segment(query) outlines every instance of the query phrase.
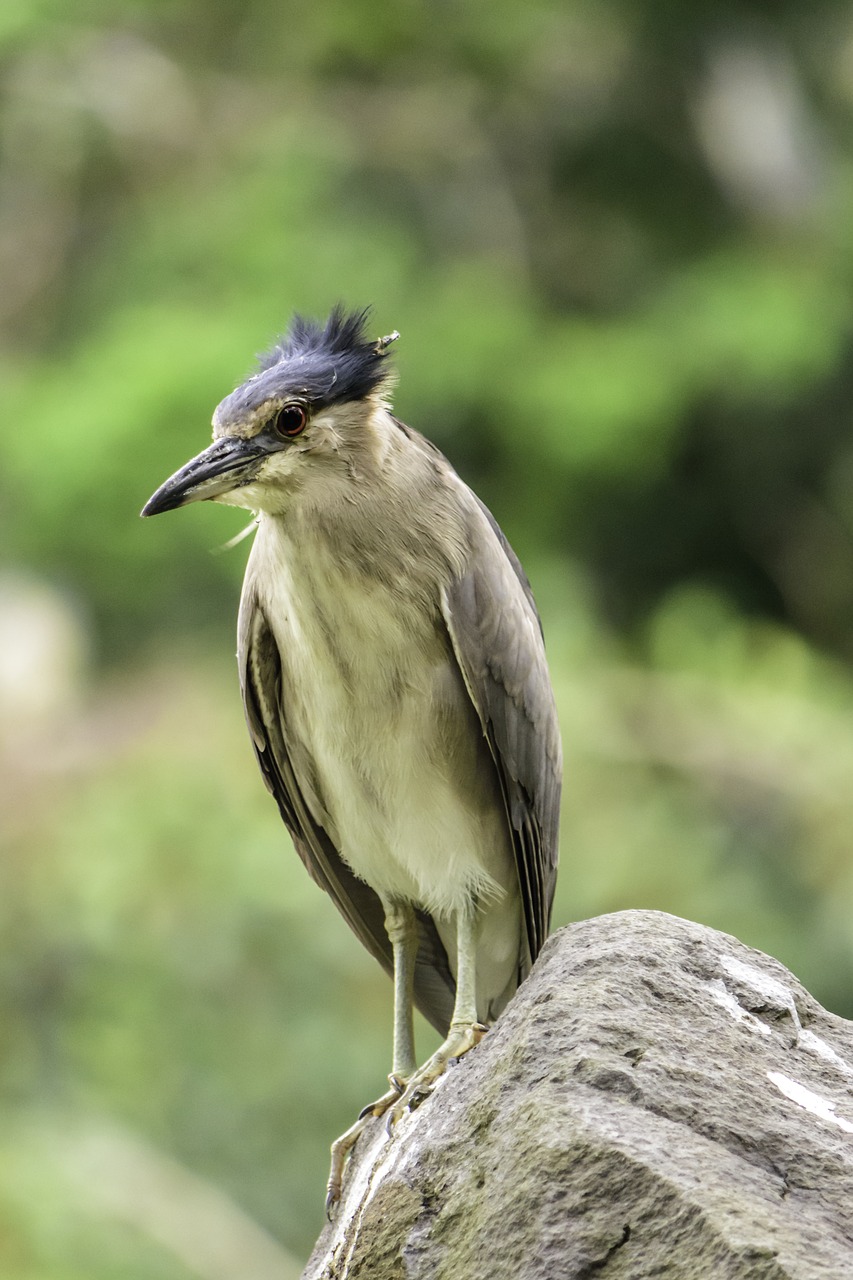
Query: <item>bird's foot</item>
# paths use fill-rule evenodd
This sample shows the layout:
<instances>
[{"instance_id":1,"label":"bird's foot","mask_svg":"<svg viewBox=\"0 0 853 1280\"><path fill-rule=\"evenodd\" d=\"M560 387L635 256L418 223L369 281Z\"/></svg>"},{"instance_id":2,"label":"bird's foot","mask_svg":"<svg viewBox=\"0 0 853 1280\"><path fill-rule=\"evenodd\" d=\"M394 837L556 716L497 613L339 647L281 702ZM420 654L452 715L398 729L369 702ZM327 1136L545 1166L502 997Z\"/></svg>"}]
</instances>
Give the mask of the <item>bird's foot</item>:
<instances>
[{"instance_id":1,"label":"bird's foot","mask_svg":"<svg viewBox=\"0 0 853 1280\"><path fill-rule=\"evenodd\" d=\"M331 1145L331 1165L327 1188L325 1205L327 1217L331 1220L333 1213L341 1194L344 1170L348 1156L362 1132L372 1119L382 1116L405 1093L407 1081L391 1073L388 1078L391 1086L390 1090L362 1110L354 1124Z\"/></svg>"},{"instance_id":2,"label":"bird's foot","mask_svg":"<svg viewBox=\"0 0 853 1280\"><path fill-rule=\"evenodd\" d=\"M344 1172L347 1160L358 1139L371 1120L386 1115L386 1130L390 1133L407 1110L414 1110L430 1093L450 1062L461 1057L478 1044L487 1031L487 1027L479 1023L452 1023L446 1040L424 1065L416 1070L408 1080L393 1074L388 1077L391 1088L381 1097L364 1108L353 1125L332 1144L330 1173L327 1185L326 1213L330 1221L341 1195Z\"/></svg>"},{"instance_id":3,"label":"bird's foot","mask_svg":"<svg viewBox=\"0 0 853 1280\"><path fill-rule=\"evenodd\" d=\"M407 1111L415 1109L431 1092L436 1082L444 1073L450 1062L459 1058L476 1046L489 1029L481 1023L458 1023L451 1025L447 1038L438 1049L410 1078L396 1100L386 1108L386 1127L389 1133Z\"/></svg>"}]
</instances>

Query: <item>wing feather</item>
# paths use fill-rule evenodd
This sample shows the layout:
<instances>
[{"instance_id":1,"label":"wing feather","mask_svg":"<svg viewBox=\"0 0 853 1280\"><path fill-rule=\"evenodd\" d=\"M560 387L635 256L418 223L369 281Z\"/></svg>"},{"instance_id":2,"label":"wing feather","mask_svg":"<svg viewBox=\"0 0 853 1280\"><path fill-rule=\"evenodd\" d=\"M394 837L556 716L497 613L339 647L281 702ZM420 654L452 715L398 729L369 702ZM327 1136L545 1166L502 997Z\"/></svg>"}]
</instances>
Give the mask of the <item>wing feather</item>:
<instances>
[{"instance_id":1,"label":"wing feather","mask_svg":"<svg viewBox=\"0 0 853 1280\"><path fill-rule=\"evenodd\" d=\"M556 878L562 763L559 729L538 612L524 571L492 515L473 494L469 532L471 554L466 571L451 583L443 598L443 612L453 649L496 765L513 842L529 953L527 967L536 957L547 935Z\"/></svg>"}]
</instances>

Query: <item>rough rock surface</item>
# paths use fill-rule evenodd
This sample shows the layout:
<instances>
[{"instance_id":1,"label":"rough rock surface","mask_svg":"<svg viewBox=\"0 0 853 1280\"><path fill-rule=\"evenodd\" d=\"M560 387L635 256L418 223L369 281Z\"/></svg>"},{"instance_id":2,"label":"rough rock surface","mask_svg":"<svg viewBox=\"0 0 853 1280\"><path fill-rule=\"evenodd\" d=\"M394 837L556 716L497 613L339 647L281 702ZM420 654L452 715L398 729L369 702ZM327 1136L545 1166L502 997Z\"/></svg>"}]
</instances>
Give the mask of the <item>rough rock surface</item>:
<instances>
[{"instance_id":1,"label":"rough rock surface","mask_svg":"<svg viewBox=\"0 0 853 1280\"><path fill-rule=\"evenodd\" d=\"M539 1280L638 1280L651 1276L682 1280L853 1279L853 1024L826 1012L779 962L714 930L657 912L629 911L569 926L549 940L532 974L482 1044L451 1069L429 1099L387 1138L380 1121L361 1137L347 1176L341 1208L318 1242L303 1280Z\"/></svg>"}]
</instances>

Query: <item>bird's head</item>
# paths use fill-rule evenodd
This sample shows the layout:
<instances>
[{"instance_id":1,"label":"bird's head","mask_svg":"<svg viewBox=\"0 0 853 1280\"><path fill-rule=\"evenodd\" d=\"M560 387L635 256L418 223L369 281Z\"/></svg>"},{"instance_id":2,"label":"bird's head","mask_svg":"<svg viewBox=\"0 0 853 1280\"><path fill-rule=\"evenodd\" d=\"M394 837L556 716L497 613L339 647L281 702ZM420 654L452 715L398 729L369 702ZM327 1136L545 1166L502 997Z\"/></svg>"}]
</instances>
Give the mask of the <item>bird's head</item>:
<instances>
[{"instance_id":1,"label":"bird's head","mask_svg":"<svg viewBox=\"0 0 853 1280\"><path fill-rule=\"evenodd\" d=\"M286 335L260 363L257 371L219 404L213 416L213 443L174 474L150 497L141 514L147 517L197 501L212 500L257 511L278 512L309 471L351 468L361 449L367 446L365 427L383 403L383 395L389 388L392 373L383 357L397 334L370 341L365 335L366 311L348 313L338 306L323 325L295 316Z\"/></svg>"}]
</instances>

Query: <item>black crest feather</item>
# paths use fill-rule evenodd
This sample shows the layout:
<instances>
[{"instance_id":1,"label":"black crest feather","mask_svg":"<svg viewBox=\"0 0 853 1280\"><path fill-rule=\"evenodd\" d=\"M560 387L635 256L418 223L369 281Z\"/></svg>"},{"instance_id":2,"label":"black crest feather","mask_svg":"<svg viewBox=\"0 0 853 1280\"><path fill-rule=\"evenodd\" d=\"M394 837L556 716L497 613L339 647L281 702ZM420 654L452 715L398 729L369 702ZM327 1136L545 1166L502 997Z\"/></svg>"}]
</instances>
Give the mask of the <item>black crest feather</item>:
<instances>
[{"instance_id":1,"label":"black crest feather","mask_svg":"<svg viewBox=\"0 0 853 1280\"><path fill-rule=\"evenodd\" d=\"M280 366L293 381L302 380L306 391L313 400L329 403L362 398L375 390L388 374L388 366L376 340L367 338L365 330L370 308L348 311L341 305L337 305L324 323L299 315L294 316L287 332L270 352L260 359L258 371L262 373Z\"/></svg>"},{"instance_id":2,"label":"black crest feather","mask_svg":"<svg viewBox=\"0 0 853 1280\"><path fill-rule=\"evenodd\" d=\"M214 418L220 428L242 421L260 407L270 403L281 403L291 396L302 398L315 408L364 398L389 379L391 371L384 353L397 334L379 340L367 338L365 330L369 309L350 311L338 304L324 323L296 315L286 333L269 353L260 358L257 372L221 402Z\"/></svg>"}]
</instances>

